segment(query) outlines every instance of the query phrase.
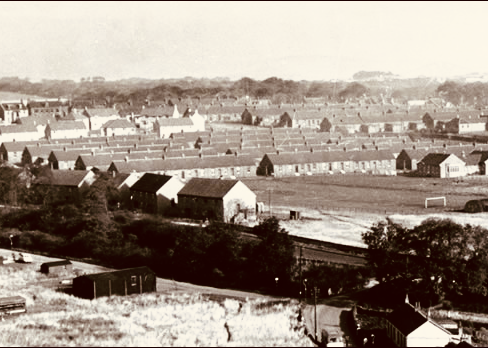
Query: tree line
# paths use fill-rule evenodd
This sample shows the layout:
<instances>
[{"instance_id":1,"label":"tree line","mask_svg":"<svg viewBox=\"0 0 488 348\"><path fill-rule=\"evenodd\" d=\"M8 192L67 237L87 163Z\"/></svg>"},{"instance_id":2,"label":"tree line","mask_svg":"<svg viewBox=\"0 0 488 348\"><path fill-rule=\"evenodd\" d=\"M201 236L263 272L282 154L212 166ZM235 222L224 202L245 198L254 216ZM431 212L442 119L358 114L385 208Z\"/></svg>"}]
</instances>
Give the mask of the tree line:
<instances>
[{"instance_id":1,"label":"tree line","mask_svg":"<svg viewBox=\"0 0 488 348\"><path fill-rule=\"evenodd\" d=\"M49 254L80 258L88 258L113 268L126 268L147 265L161 277L211 286L261 291L288 296L297 296L300 288L299 265L296 261L294 244L287 231L281 228L277 219L273 217L264 220L251 231L256 238L245 238L234 225L212 222L207 226L174 224L170 219L154 215L138 214L122 204L120 194L114 186L112 176L98 172L97 180L80 194L79 199L66 198L54 185L49 185L52 176L49 167L20 168L0 167L0 202L9 205L1 210L0 247L10 248L10 234L15 248L45 252ZM322 287L324 296L330 287L335 292L361 287L364 280L356 271L345 268L340 270L326 266L316 266L307 270L303 269L303 279L308 279L308 285ZM28 184L33 176L44 185ZM13 191L18 198L13 201Z\"/></svg>"},{"instance_id":2,"label":"tree line","mask_svg":"<svg viewBox=\"0 0 488 348\"><path fill-rule=\"evenodd\" d=\"M408 228L396 223L389 219L375 224L366 232L362 236L363 240L368 246L369 252L369 263L378 281L394 286L396 290L390 293L396 293L405 298L405 294L415 298L425 306L435 305L443 301L454 301L472 310L487 311L488 281L488 230L479 226L465 225L459 224L449 219L439 219L429 218L416 227Z\"/></svg>"}]
</instances>

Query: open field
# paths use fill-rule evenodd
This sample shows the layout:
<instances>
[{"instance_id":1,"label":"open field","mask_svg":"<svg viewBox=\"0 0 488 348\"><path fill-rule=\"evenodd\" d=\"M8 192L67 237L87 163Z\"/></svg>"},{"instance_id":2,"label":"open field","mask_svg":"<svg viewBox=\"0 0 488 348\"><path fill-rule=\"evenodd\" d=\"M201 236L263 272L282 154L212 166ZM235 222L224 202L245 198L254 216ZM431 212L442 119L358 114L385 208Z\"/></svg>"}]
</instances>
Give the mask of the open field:
<instances>
[{"instance_id":1,"label":"open field","mask_svg":"<svg viewBox=\"0 0 488 348\"><path fill-rule=\"evenodd\" d=\"M271 201L271 209L275 206L289 206L327 210L332 208L377 213L384 211L388 213L417 213L426 212L424 208L425 198L441 196L445 196L447 201L447 209L457 210L463 208L467 200L478 199L488 196L488 182L448 180L444 179L395 176L375 176L347 174L343 175L309 176L280 178L261 178L243 179L243 182L257 194L257 199L268 205Z\"/></svg>"},{"instance_id":2,"label":"open field","mask_svg":"<svg viewBox=\"0 0 488 348\"><path fill-rule=\"evenodd\" d=\"M213 292L214 296L206 296L197 291L180 291L160 288L160 279L158 279L158 292L127 297L117 296L100 298L91 301L82 299L57 291L46 284L47 277L38 272L40 263L53 259L33 254L33 264L12 264L0 266L0 297L15 295L23 296L27 302L28 313L6 319L0 327L0 341L3 346L311 346L311 341L304 335L304 325L297 320L299 307L296 301L271 304L270 298L240 299L238 300L220 297L218 292ZM107 270L98 266L73 261L75 267L90 273ZM1 250L6 255L11 251ZM231 296L236 294L226 292ZM208 299L213 297L219 300Z\"/></svg>"},{"instance_id":3,"label":"open field","mask_svg":"<svg viewBox=\"0 0 488 348\"><path fill-rule=\"evenodd\" d=\"M31 100L36 99L41 99L41 97L33 95L31 95L20 93L5 91L0 91L0 100L3 101L14 101L22 99L24 100L31 99Z\"/></svg>"}]
</instances>

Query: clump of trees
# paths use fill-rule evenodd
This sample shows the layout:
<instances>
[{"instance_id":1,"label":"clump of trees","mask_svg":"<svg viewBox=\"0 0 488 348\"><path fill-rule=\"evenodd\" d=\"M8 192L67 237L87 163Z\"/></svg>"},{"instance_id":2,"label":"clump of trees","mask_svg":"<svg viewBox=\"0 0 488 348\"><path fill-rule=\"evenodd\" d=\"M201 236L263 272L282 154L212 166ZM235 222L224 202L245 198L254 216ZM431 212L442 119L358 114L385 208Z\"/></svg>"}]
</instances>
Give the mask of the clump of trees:
<instances>
[{"instance_id":1,"label":"clump of trees","mask_svg":"<svg viewBox=\"0 0 488 348\"><path fill-rule=\"evenodd\" d=\"M445 299L458 299L462 296L486 300L488 293L488 230L478 226L464 225L456 223L449 219L436 219L430 218L413 228L406 228L388 219L373 225L368 232L363 233L362 237L369 250L369 263L379 282L399 284L403 296L407 293L411 296L415 296L426 305L434 305Z\"/></svg>"}]
</instances>

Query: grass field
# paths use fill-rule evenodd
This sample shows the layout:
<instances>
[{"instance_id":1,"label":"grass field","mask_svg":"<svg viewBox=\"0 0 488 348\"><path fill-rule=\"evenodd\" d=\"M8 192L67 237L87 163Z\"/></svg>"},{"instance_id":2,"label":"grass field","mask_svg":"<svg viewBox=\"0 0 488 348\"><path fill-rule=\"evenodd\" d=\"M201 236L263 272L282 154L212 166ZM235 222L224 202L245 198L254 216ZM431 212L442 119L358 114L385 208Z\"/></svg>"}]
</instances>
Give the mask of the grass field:
<instances>
[{"instance_id":1,"label":"grass field","mask_svg":"<svg viewBox=\"0 0 488 348\"><path fill-rule=\"evenodd\" d=\"M42 97L20 93L5 91L0 91L0 100L3 101L13 101L23 99L23 100L32 99L39 99Z\"/></svg>"},{"instance_id":2,"label":"grass field","mask_svg":"<svg viewBox=\"0 0 488 348\"><path fill-rule=\"evenodd\" d=\"M227 299L213 300L199 293L153 293L126 297L118 296L100 298L92 301L80 299L45 286L43 281L46 277L38 272L40 262L30 264L13 264L0 266L0 297L16 295L26 297L28 313L6 319L0 326L0 341L2 346L311 346L311 341L304 335L304 324L297 320L299 307L297 302L272 304L266 299L242 300Z\"/></svg>"},{"instance_id":3,"label":"grass field","mask_svg":"<svg viewBox=\"0 0 488 348\"><path fill-rule=\"evenodd\" d=\"M369 212L380 212L385 210L389 213L427 213L424 209L425 199L429 197L445 196L447 201L447 209L454 210L463 209L466 201L488 196L488 183L450 180L442 179L395 176L380 176L358 175L345 175L308 176L280 178L263 178L243 179L243 182L257 194L257 199L268 205L271 201L271 206L286 206L319 209L348 209Z\"/></svg>"}]
</instances>

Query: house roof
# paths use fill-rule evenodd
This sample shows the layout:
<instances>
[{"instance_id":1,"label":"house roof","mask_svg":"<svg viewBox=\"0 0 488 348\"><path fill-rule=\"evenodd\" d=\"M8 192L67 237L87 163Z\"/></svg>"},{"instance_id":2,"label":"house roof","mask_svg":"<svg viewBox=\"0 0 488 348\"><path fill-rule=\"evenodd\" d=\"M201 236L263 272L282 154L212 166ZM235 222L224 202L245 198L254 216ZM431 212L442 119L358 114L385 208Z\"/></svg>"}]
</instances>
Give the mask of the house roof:
<instances>
[{"instance_id":1,"label":"house roof","mask_svg":"<svg viewBox=\"0 0 488 348\"><path fill-rule=\"evenodd\" d=\"M113 128L111 129L118 128L124 128L122 129L129 128L136 128L135 125L125 119L114 119L116 120L111 120L105 123L102 127L103 128Z\"/></svg>"},{"instance_id":2,"label":"house roof","mask_svg":"<svg viewBox=\"0 0 488 348\"><path fill-rule=\"evenodd\" d=\"M450 335L450 332L434 321L427 318L425 314L420 311L422 310L416 310L414 306L409 303L404 303L387 316L387 320L400 331L403 335L407 336L421 326L427 322L431 323L441 330Z\"/></svg>"},{"instance_id":3,"label":"house roof","mask_svg":"<svg viewBox=\"0 0 488 348\"><path fill-rule=\"evenodd\" d=\"M42 266L53 267L65 265L69 265L72 264L71 261L67 260L59 260L61 261L56 261L48 262L41 264L41 268Z\"/></svg>"},{"instance_id":4,"label":"house roof","mask_svg":"<svg viewBox=\"0 0 488 348\"><path fill-rule=\"evenodd\" d=\"M407 336L418 328L422 325L427 322L427 318L424 316L411 305L406 302L387 316L387 320L400 331L403 335Z\"/></svg>"},{"instance_id":5,"label":"house roof","mask_svg":"<svg viewBox=\"0 0 488 348\"><path fill-rule=\"evenodd\" d=\"M203 169L208 168L226 168L231 167L254 166L256 165L256 161L255 156L239 155L240 156L230 155L224 156L215 156L199 158L185 158L163 159L144 160L114 161L112 162L113 166L119 172L123 172L127 173L134 172L161 172L173 170Z\"/></svg>"},{"instance_id":6,"label":"house roof","mask_svg":"<svg viewBox=\"0 0 488 348\"><path fill-rule=\"evenodd\" d=\"M140 111L140 115L145 116L152 117L163 116L171 116L172 118L174 111L174 107L172 106L165 106L163 107L151 107L145 108Z\"/></svg>"},{"instance_id":7,"label":"house roof","mask_svg":"<svg viewBox=\"0 0 488 348\"><path fill-rule=\"evenodd\" d=\"M87 120L87 116L73 109L64 117L61 119L64 121L72 120L73 121L82 120L80 121Z\"/></svg>"},{"instance_id":8,"label":"house roof","mask_svg":"<svg viewBox=\"0 0 488 348\"><path fill-rule=\"evenodd\" d=\"M52 131L74 130L82 130L86 129L86 127L84 123L79 121L71 121L69 120L65 121L61 120L57 122L53 122L48 125Z\"/></svg>"},{"instance_id":9,"label":"house roof","mask_svg":"<svg viewBox=\"0 0 488 348\"><path fill-rule=\"evenodd\" d=\"M452 154L436 153L428 153L420 162L426 165L437 166L439 165L447 159Z\"/></svg>"},{"instance_id":10,"label":"house roof","mask_svg":"<svg viewBox=\"0 0 488 348\"><path fill-rule=\"evenodd\" d=\"M66 186L77 187L85 178L89 172L87 171L83 171L61 170L51 170L52 175L52 179L51 184L57 186Z\"/></svg>"},{"instance_id":11,"label":"house roof","mask_svg":"<svg viewBox=\"0 0 488 348\"><path fill-rule=\"evenodd\" d=\"M167 182L173 178L173 176L148 173L145 173L131 188L131 190L136 191L144 192L155 193L164 186Z\"/></svg>"},{"instance_id":12,"label":"house roof","mask_svg":"<svg viewBox=\"0 0 488 348\"><path fill-rule=\"evenodd\" d=\"M123 278L137 274L137 275L142 274L155 274L148 266L142 266L144 267L130 268L126 269L107 272L92 274L83 275L74 279L85 278L89 279L93 281L114 280L119 278Z\"/></svg>"},{"instance_id":13,"label":"house roof","mask_svg":"<svg viewBox=\"0 0 488 348\"><path fill-rule=\"evenodd\" d=\"M110 117L116 115L116 116L120 116L118 111L116 109L110 108L88 108L86 109L85 110L85 114L89 117Z\"/></svg>"},{"instance_id":14,"label":"house roof","mask_svg":"<svg viewBox=\"0 0 488 348\"><path fill-rule=\"evenodd\" d=\"M189 196L205 197L214 198L223 198L240 180L224 180L220 179L198 178L193 178L179 191L178 196L182 195Z\"/></svg>"},{"instance_id":15,"label":"house roof","mask_svg":"<svg viewBox=\"0 0 488 348\"><path fill-rule=\"evenodd\" d=\"M189 126L193 125L193 121L189 118L159 118L156 122L158 123L160 127L172 127L185 126Z\"/></svg>"},{"instance_id":16,"label":"house roof","mask_svg":"<svg viewBox=\"0 0 488 348\"><path fill-rule=\"evenodd\" d=\"M38 132L37 128L33 125L25 125L23 124L19 125L15 124L17 125L1 126L0 127L0 134L24 133L36 133Z\"/></svg>"}]
</instances>

